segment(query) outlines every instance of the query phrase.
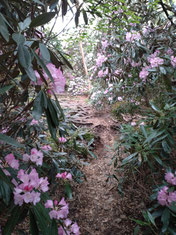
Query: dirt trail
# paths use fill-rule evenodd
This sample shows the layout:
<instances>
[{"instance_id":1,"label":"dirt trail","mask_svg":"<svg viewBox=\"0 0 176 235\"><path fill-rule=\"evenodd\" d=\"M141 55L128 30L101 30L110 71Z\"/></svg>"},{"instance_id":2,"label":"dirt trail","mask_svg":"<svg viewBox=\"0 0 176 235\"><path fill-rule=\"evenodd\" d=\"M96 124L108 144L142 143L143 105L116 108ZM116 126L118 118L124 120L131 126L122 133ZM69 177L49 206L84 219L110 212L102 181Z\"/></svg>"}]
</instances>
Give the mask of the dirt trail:
<instances>
[{"instance_id":1,"label":"dirt trail","mask_svg":"<svg viewBox=\"0 0 176 235\"><path fill-rule=\"evenodd\" d=\"M118 126L118 124L114 122L108 110L106 109L99 111L92 108L87 102L87 97L81 96L77 97L60 97L62 107L66 106L72 110L69 112L73 114L72 119L75 123L87 126L99 136L100 140L94 152L98 159L93 159L89 165L83 167L83 171L88 179L76 187L75 192L75 196L72 202L70 202L70 212L73 217L73 219L77 221L80 227L80 231L82 235L111 235L132 234L131 223L127 217L128 215L128 207L123 205L123 200L117 190L117 183L113 180L106 182L107 176L113 172L110 163L113 152L107 152L107 145L112 146L119 133L113 128Z\"/></svg>"}]
</instances>

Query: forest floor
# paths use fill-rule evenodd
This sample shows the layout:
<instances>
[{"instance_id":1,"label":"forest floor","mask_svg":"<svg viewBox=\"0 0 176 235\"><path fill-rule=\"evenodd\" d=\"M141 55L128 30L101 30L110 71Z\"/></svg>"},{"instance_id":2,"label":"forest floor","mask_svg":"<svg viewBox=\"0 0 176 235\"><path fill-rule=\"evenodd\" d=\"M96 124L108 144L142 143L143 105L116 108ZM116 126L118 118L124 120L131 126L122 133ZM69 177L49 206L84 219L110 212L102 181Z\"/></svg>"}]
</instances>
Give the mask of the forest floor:
<instances>
[{"instance_id":1,"label":"forest floor","mask_svg":"<svg viewBox=\"0 0 176 235\"><path fill-rule=\"evenodd\" d=\"M111 163L111 159L113 155L113 151L108 148L113 146L115 140L118 140L120 123L116 122L112 117L110 110L107 108L100 110L94 109L88 102L88 97L84 96L77 96L73 97L65 95L59 97L61 104L61 106L70 109L72 114L71 119L77 125L86 127L92 131L95 134L97 141L95 145L94 153L98 158L89 160L89 164L82 167L82 170L87 178L82 184L76 184L73 189L74 193L74 197L70 202L70 217L77 222L80 227L80 231L82 235L125 235L132 234L135 227L135 225L131 218L136 218L140 215L140 211L146 207L142 200L146 191L139 187L137 190L139 193L136 194L136 182L131 177L125 185L124 193L124 197L121 196L118 191L118 185L116 180L112 178L107 182L108 175L113 175L113 167Z\"/></svg>"}]
</instances>

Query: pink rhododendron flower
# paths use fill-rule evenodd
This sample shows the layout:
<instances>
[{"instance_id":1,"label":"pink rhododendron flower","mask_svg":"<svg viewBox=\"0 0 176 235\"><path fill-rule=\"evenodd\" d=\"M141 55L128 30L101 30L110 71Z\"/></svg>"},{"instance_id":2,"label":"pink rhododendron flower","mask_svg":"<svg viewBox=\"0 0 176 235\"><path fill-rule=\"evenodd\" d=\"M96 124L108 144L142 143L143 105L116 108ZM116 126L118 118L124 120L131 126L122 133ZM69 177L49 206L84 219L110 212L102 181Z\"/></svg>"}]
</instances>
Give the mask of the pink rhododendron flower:
<instances>
[{"instance_id":1,"label":"pink rhododendron flower","mask_svg":"<svg viewBox=\"0 0 176 235\"><path fill-rule=\"evenodd\" d=\"M68 140L65 139L67 138L61 137L58 139L60 143L64 143Z\"/></svg>"},{"instance_id":2,"label":"pink rhododendron flower","mask_svg":"<svg viewBox=\"0 0 176 235\"><path fill-rule=\"evenodd\" d=\"M151 65L152 68L157 67L160 65L161 65L165 62L164 61L162 58L158 57L154 57L154 58L149 59L149 61Z\"/></svg>"},{"instance_id":3,"label":"pink rhododendron flower","mask_svg":"<svg viewBox=\"0 0 176 235\"><path fill-rule=\"evenodd\" d=\"M146 68L145 66L139 74L139 77L145 79L146 79L146 78L149 74L148 70Z\"/></svg>"},{"instance_id":4,"label":"pink rhododendron flower","mask_svg":"<svg viewBox=\"0 0 176 235\"><path fill-rule=\"evenodd\" d=\"M118 97L117 99L118 101L122 101L124 99L122 97Z\"/></svg>"},{"instance_id":5,"label":"pink rhododendron flower","mask_svg":"<svg viewBox=\"0 0 176 235\"><path fill-rule=\"evenodd\" d=\"M30 159L30 155L26 154L23 154L23 161L29 161Z\"/></svg>"},{"instance_id":6,"label":"pink rhododendron flower","mask_svg":"<svg viewBox=\"0 0 176 235\"><path fill-rule=\"evenodd\" d=\"M40 148L43 150L47 150L45 151L52 150L51 146L49 145L45 145Z\"/></svg>"},{"instance_id":7,"label":"pink rhododendron flower","mask_svg":"<svg viewBox=\"0 0 176 235\"><path fill-rule=\"evenodd\" d=\"M176 57L172 56L171 57L171 63L173 67L176 67Z\"/></svg>"},{"instance_id":8,"label":"pink rhododendron flower","mask_svg":"<svg viewBox=\"0 0 176 235\"><path fill-rule=\"evenodd\" d=\"M69 173L66 172L62 173L61 174L59 173L55 176L58 178L67 179L72 180L72 175Z\"/></svg>"},{"instance_id":9,"label":"pink rhododendron flower","mask_svg":"<svg viewBox=\"0 0 176 235\"><path fill-rule=\"evenodd\" d=\"M104 94L107 94L109 91L107 88L104 92Z\"/></svg>"},{"instance_id":10,"label":"pink rhododendron flower","mask_svg":"<svg viewBox=\"0 0 176 235\"><path fill-rule=\"evenodd\" d=\"M79 232L79 225L78 227L77 223L74 223L71 227L71 232L72 232L77 235L81 234Z\"/></svg>"},{"instance_id":11,"label":"pink rhododendron flower","mask_svg":"<svg viewBox=\"0 0 176 235\"><path fill-rule=\"evenodd\" d=\"M39 122L37 120L33 119L30 124L31 125L38 125Z\"/></svg>"},{"instance_id":12,"label":"pink rhododendron flower","mask_svg":"<svg viewBox=\"0 0 176 235\"><path fill-rule=\"evenodd\" d=\"M157 199L160 205L161 204L163 206L168 205L167 198L168 200L168 191L167 193L168 188L169 187L165 186L158 192Z\"/></svg>"},{"instance_id":13,"label":"pink rhododendron flower","mask_svg":"<svg viewBox=\"0 0 176 235\"><path fill-rule=\"evenodd\" d=\"M170 205L172 202L176 202L176 191L172 192L169 192L169 194L167 200Z\"/></svg>"},{"instance_id":14,"label":"pink rhododendron flower","mask_svg":"<svg viewBox=\"0 0 176 235\"><path fill-rule=\"evenodd\" d=\"M165 179L168 183L172 184L174 179L174 174L170 172L169 172L165 174Z\"/></svg>"},{"instance_id":15,"label":"pink rhododendron flower","mask_svg":"<svg viewBox=\"0 0 176 235\"><path fill-rule=\"evenodd\" d=\"M136 126L136 122L132 121L134 122L131 122L131 126Z\"/></svg>"},{"instance_id":16,"label":"pink rhododendron flower","mask_svg":"<svg viewBox=\"0 0 176 235\"><path fill-rule=\"evenodd\" d=\"M36 148L32 148L34 149L31 149L31 153L30 158L31 161L36 163L36 165L42 165L43 161L43 154L40 150L39 152Z\"/></svg>"},{"instance_id":17,"label":"pink rhododendron flower","mask_svg":"<svg viewBox=\"0 0 176 235\"><path fill-rule=\"evenodd\" d=\"M44 206L46 207L44 208L53 208L53 201L51 200L47 200Z\"/></svg>"},{"instance_id":18,"label":"pink rhododendron flower","mask_svg":"<svg viewBox=\"0 0 176 235\"><path fill-rule=\"evenodd\" d=\"M96 61L96 63L97 67L101 67L103 63L107 60L107 56L106 58L105 56L98 53L97 55L98 57Z\"/></svg>"},{"instance_id":19,"label":"pink rhododendron flower","mask_svg":"<svg viewBox=\"0 0 176 235\"><path fill-rule=\"evenodd\" d=\"M174 52L173 51L171 48L169 48L166 53L169 55L173 55Z\"/></svg>"},{"instance_id":20,"label":"pink rhododendron flower","mask_svg":"<svg viewBox=\"0 0 176 235\"><path fill-rule=\"evenodd\" d=\"M24 202L27 203L33 203L35 206L40 200L40 192L37 191L39 191L46 192L48 189L48 181L46 177L44 178L39 178L39 176L36 170L37 169L32 169L30 173L29 174L27 173L22 169L20 169L17 175L17 178L21 181L14 189L14 203L21 206Z\"/></svg>"},{"instance_id":21,"label":"pink rhododendron flower","mask_svg":"<svg viewBox=\"0 0 176 235\"><path fill-rule=\"evenodd\" d=\"M103 49L107 49L106 48L108 45L108 41L106 40L104 41L102 41L102 45Z\"/></svg>"},{"instance_id":22,"label":"pink rhododendron flower","mask_svg":"<svg viewBox=\"0 0 176 235\"><path fill-rule=\"evenodd\" d=\"M57 210L53 210L49 212L49 215L51 219L57 219L58 217L58 211Z\"/></svg>"},{"instance_id":23,"label":"pink rhododendron flower","mask_svg":"<svg viewBox=\"0 0 176 235\"><path fill-rule=\"evenodd\" d=\"M103 76L104 78L104 73L101 69L98 73L98 77L102 78Z\"/></svg>"},{"instance_id":24,"label":"pink rhododendron flower","mask_svg":"<svg viewBox=\"0 0 176 235\"><path fill-rule=\"evenodd\" d=\"M11 153L12 154L8 154L5 158L6 162L10 165L9 166L15 169L18 169L19 167L19 161L15 159L14 155Z\"/></svg>"}]
</instances>

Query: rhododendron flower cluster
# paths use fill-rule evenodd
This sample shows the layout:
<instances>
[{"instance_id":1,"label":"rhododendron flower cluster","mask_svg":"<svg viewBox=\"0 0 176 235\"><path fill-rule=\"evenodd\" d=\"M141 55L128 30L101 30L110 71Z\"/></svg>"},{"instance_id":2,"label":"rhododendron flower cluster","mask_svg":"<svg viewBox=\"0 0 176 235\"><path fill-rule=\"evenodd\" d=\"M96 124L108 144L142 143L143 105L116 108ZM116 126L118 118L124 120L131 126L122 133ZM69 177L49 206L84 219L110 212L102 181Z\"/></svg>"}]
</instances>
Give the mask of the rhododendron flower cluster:
<instances>
[{"instance_id":1,"label":"rhododendron flower cluster","mask_svg":"<svg viewBox=\"0 0 176 235\"><path fill-rule=\"evenodd\" d=\"M39 152L36 148L32 148L34 149L31 149L31 155L25 154L23 156L23 160L26 161L26 162L30 160L31 161L35 163L37 164L35 165L40 165L40 167L43 163L43 154L39 149Z\"/></svg>"},{"instance_id":2,"label":"rhododendron flower cluster","mask_svg":"<svg viewBox=\"0 0 176 235\"><path fill-rule=\"evenodd\" d=\"M60 143L64 143L68 140L65 139L67 138L61 137L58 139Z\"/></svg>"},{"instance_id":3,"label":"rhododendron flower cluster","mask_svg":"<svg viewBox=\"0 0 176 235\"><path fill-rule=\"evenodd\" d=\"M64 173L59 173L55 176L58 178L67 179L72 180L72 176L71 173L63 172Z\"/></svg>"},{"instance_id":4,"label":"rhododendron flower cluster","mask_svg":"<svg viewBox=\"0 0 176 235\"><path fill-rule=\"evenodd\" d=\"M96 63L97 67L101 67L103 63L107 60L107 56L106 58L105 56L100 54L99 52L97 55L98 57L96 61Z\"/></svg>"},{"instance_id":5,"label":"rhododendron flower cluster","mask_svg":"<svg viewBox=\"0 0 176 235\"><path fill-rule=\"evenodd\" d=\"M11 153L12 154L8 154L5 158L6 162L10 165L9 166L15 169L18 169L19 167L19 161L15 159L14 155Z\"/></svg>"},{"instance_id":6,"label":"rhododendron flower cluster","mask_svg":"<svg viewBox=\"0 0 176 235\"><path fill-rule=\"evenodd\" d=\"M176 67L176 57L172 56L171 57L171 63L173 67Z\"/></svg>"},{"instance_id":7,"label":"rhododendron flower cluster","mask_svg":"<svg viewBox=\"0 0 176 235\"><path fill-rule=\"evenodd\" d=\"M176 202L176 191L170 190L169 191L169 187L165 186L158 192L157 198L160 205L161 204L163 206L169 206L173 203L171 202ZM172 186L176 186L176 171L174 175L172 172L167 172L165 175L165 179L169 185L170 184Z\"/></svg>"},{"instance_id":8,"label":"rhododendron flower cluster","mask_svg":"<svg viewBox=\"0 0 176 235\"><path fill-rule=\"evenodd\" d=\"M126 35L126 41L131 42L135 40L140 40L141 38L141 37L140 33L138 33L134 31L131 33L132 32L127 32Z\"/></svg>"},{"instance_id":9,"label":"rhododendron flower cluster","mask_svg":"<svg viewBox=\"0 0 176 235\"><path fill-rule=\"evenodd\" d=\"M65 231L67 232L68 235L74 234L79 235L79 228L77 224L78 223L72 223L72 221L71 220L67 218L69 211L68 203L66 203L64 198L63 197L59 203L58 203L56 199L54 202L51 200L47 200L45 204L45 208L51 209L49 213L50 218L53 219L58 219L56 220L62 219L64 223L64 228L61 226L59 227L58 232L59 235L63 235L66 234Z\"/></svg>"},{"instance_id":10,"label":"rhododendron flower cluster","mask_svg":"<svg viewBox=\"0 0 176 235\"><path fill-rule=\"evenodd\" d=\"M45 145L41 147L41 149L47 151L52 150L51 146L49 145Z\"/></svg>"},{"instance_id":11,"label":"rhododendron flower cluster","mask_svg":"<svg viewBox=\"0 0 176 235\"><path fill-rule=\"evenodd\" d=\"M38 120L32 119L31 123L29 124L32 125L38 125L39 121L38 123Z\"/></svg>"},{"instance_id":12,"label":"rhododendron flower cluster","mask_svg":"<svg viewBox=\"0 0 176 235\"><path fill-rule=\"evenodd\" d=\"M16 187L14 189L14 203L21 206L24 202L27 203L33 203L35 206L40 200L40 192L45 192L49 190L48 185L49 185L47 177L43 178L44 177L39 178L39 176L36 170L36 169L33 168L29 174L24 171L23 169L19 170L17 177L21 182L19 183L21 184L15 183Z\"/></svg>"},{"instance_id":13,"label":"rhododendron flower cluster","mask_svg":"<svg viewBox=\"0 0 176 235\"><path fill-rule=\"evenodd\" d=\"M46 65L51 74L53 78L54 82L54 83L52 82L48 76L45 71L43 71L43 75L46 80L49 84L49 91L52 90L56 93L58 94L59 93L64 92L65 88L66 80L62 73L61 68L59 68L57 69L54 64L50 63ZM39 73L36 70L35 72L35 76L36 74L37 81L36 83L32 82L32 84L41 85L43 84L43 82L41 78Z\"/></svg>"}]
</instances>

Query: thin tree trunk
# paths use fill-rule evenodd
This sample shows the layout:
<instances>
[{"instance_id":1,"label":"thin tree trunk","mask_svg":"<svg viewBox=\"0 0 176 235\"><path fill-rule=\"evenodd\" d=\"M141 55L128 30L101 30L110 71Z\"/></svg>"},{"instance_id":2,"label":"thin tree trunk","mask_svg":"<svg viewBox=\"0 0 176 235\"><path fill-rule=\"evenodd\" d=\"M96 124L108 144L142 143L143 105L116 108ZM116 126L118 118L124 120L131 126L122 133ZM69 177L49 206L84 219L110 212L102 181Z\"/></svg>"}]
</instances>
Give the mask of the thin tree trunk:
<instances>
[{"instance_id":1,"label":"thin tree trunk","mask_svg":"<svg viewBox=\"0 0 176 235\"><path fill-rule=\"evenodd\" d=\"M81 53L82 61L86 77L88 80L88 88L90 92L91 87L91 83L88 75L88 71L87 66L85 61L85 57L83 49L82 41L79 41L80 53ZM76 0L75 2L76 4L75 5L78 11L79 5L79 0Z\"/></svg>"}]
</instances>

